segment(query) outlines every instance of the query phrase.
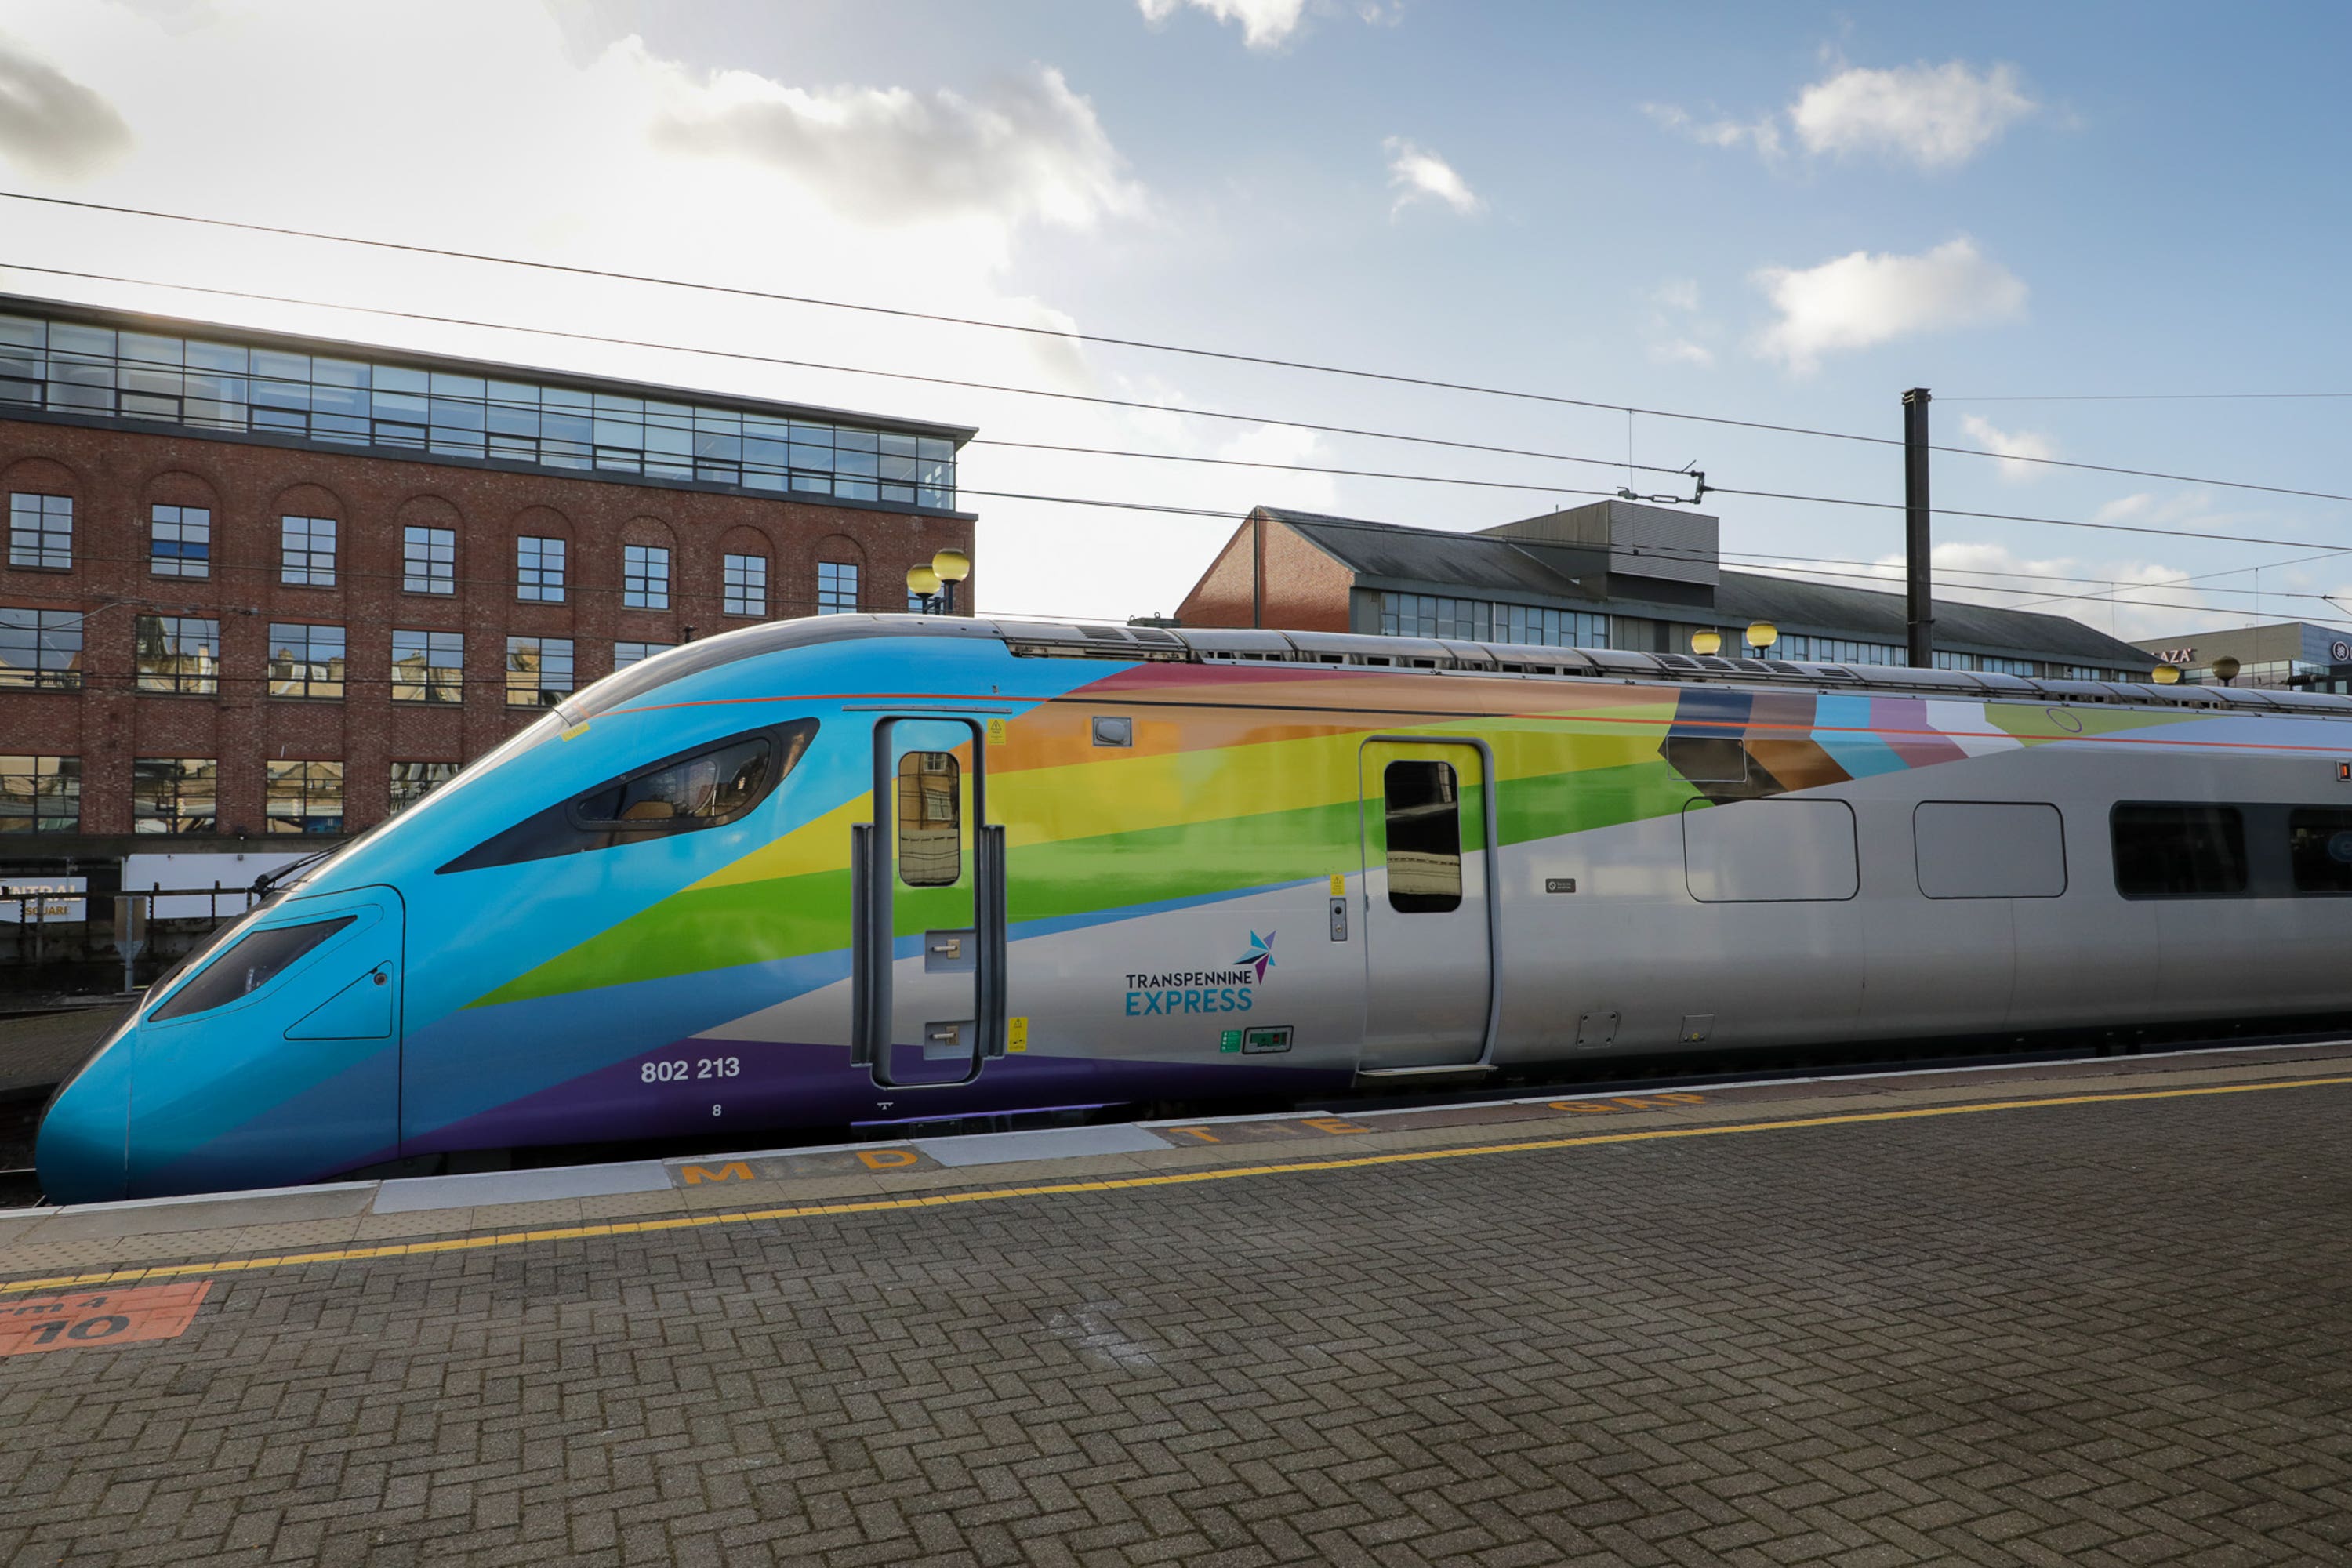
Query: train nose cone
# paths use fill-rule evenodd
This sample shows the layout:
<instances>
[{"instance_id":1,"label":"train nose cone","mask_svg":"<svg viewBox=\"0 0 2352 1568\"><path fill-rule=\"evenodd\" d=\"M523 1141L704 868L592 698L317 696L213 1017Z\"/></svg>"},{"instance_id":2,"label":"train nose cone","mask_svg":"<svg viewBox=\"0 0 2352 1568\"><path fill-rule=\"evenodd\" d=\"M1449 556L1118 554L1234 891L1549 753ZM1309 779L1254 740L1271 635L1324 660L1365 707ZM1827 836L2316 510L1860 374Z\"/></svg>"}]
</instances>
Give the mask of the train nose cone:
<instances>
[{"instance_id":1,"label":"train nose cone","mask_svg":"<svg viewBox=\"0 0 2352 1568\"><path fill-rule=\"evenodd\" d=\"M124 1197L127 1186L127 1152L134 1032L126 1030L72 1078L52 1100L41 1121L36 1143L36 1165L42 1190L48 1202L60 1205L107 1201Z\"/></svg>"}]
</instances>

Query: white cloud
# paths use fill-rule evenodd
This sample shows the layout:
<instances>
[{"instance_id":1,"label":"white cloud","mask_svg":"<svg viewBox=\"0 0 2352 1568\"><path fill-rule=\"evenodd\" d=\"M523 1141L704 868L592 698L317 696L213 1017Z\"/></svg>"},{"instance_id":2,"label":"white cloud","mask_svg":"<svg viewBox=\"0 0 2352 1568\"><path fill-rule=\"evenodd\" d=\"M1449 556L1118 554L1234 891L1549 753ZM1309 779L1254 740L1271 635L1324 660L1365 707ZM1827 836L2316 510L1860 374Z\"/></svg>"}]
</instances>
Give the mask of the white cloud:
<instances>
[{"instance_id":1,"label":"white cloud","mask_svg":"<svg viewBox=\"0 0 2352 1568\"><path fill-rule=\"evenodd\" d=\"M1650 296L1652 302L1665 310L1682 312L1696 312L1700 307L1700 287L1695 279L1668 279L1663 280L1652 289Z\"/></svg>"},{"instance_id":2,"label":"white cloud","mask_svg":"<svg viewBox=\"0 0 2352 1568\"><path fill-rule=\"evenodd\" d=\"M1716 323L1699 319L1701 301L1700 287L1695 279L1668 278L1660 281L1644 297L1651 309L1648 318L1649 356L1654 363L1712 368L1716 353L1701 339L1718 331Z\"/></svg>"},{"instance_id":3,"label":"white cloud","mask_svg":"<svg viewBox=\"0 0 2352 1568\"><path fill-rule=\"evenodd\" d=\"M0 39L0 155L28 172L68 180L93 174L120 160L133 145L131 130L116 109L101 95L43 60Z\"/></svg>"},{"instance_id":4,"label":"white cloud","mask_svg":"<svg viewBox=\"0 0 2352 1568\"><path fill-rule=\"evenodd\" d=\"M772 165L827 196L836 208L866 222L891 225L974 214L1087 228L1107 215L1137 213L1143 200L1086 98L1073 91L1058 69L1040 66L1031 77L999 82L976 99L942 89L924 96L902 88L794 88L744 71L721 72L704 84L677 83L672 106L654 125L656 143L668 151L739 154Z\"/></svg>"},{"instance_id":5,"label":"white cloud","mask_svg":"<svg viewBox=\"0 0 2352 1568\"><path fill-rule=\"evenodd\" d=\"M1306 0L1138 0L1139 8L1149 24L1163 25L1183 4L1205 11L1221 22L1237 22L1243 26L1245 47L1260 50L1278 49L1298 29L1306 9ZM1376 11L1366 11L1366 21L1379 20Z\"/></svg>"},{"instance_id":6,"label":"white cloud","mask_svg":"<svg viewBox=\"0 0 2352 1568\"><path fill-rule=\"evenodd\" d=\"M1391 208L1392 218L1409 205L1426 200L1438 201L1460 216L1473 216L1484 209L1485 204L1456 171L1441 157L1402 138L1389 137L1383 144L1390 155L1390 184L1398 193Z\"/></svg>"},{"instance_id":7,"label":"white cloud","mask_svg":"<svg viewBox=\"0 0 2352 1568\"><path fill-rule=\"evenodd\" d=\"M1962 416L1962 428L1970 438L2002 459L1998 466L2002 479L2011 482L2025 482L2039 477L2045 471L2036 460L2046 461L2057 456L2054 442L2045 435L2029 431L2003 431L1981 416L1972 414Z\"/></svg>"},{"instance_id":8,"label":"white cloud","mask_svg":"<svg viewBox=\"0 0 2352 1568\"><path fill-rule=\"evenodd\" d=\"M1648 103L1642 110L1661 127L1702 144L1728 149L1750 144L1769 163L1784 153L1783 120L1807 153L1817 155L1881 154L1932 169L1958 166L1999 138L2009 126L2039 111L2040 106L2021 90L2016 68L2002 63L1981 72L1957 59L1940 66L1919 65L1889 68L1846 68L1805 87L1786 111L1768 113L1749 123L1732 117L1701 121L1675 104Z\"/></svg>"},{"instance_id":9,"label":"white cloud","mask_svg":"<svg viewBox=\"0 0 2352 1568\"><path fill-rule=\"evenodd\" d=\"M2024 282L1984 255L1964 236L1916 257L1856 251L1807 269L1766 268L1754 275L1780 317L1759 337L1758 350L1800 374L1812 372L1825 353L1864 348L1907 336L2016 318L2023 313L2027 291Z\"/></svg>"},{"instance_id":10,"label":"white cloud","mask_svg":"<svg viewBox=\"0 0 2352 1568\"><path fill-rule=\"evenodd\" d=\"M1868 152L1906 159L1924 168L1949 167L1963 163L2040 107L2021 90L2015 68L1999 64L1980 75L1956 59L1936 68L1923 64L1888 69L1850 68L1804 89L1789 114L1797 135L1809 153L1844 155Z\"/></svg>"},{"instance_id":11,"label":"white cloud","mask_svg":"<svg viewBox=\"0 0 2352 1568\"><path fill-rule=\"evenodd\" d=\"M1643 111L1662 127L1705 145L1727 149L1752 142L1759 153L1769 160L1780 155L1783 142L1775 117L1769 114L1750 124L1728 119L1701 121L1678 106L1655 103L1643 104Z\"/></svg>"}]
</instances>

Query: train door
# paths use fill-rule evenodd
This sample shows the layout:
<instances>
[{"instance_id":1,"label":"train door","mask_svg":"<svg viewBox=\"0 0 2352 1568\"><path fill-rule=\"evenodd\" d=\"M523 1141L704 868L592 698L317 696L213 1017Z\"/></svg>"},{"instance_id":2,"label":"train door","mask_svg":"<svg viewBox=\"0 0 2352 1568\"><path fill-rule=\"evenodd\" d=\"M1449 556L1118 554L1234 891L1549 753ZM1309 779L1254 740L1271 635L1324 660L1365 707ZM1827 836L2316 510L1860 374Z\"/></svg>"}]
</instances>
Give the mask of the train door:
<instances>
[{"instance_id":1,"label":"train door","mask_svg":"<svg viewBox=\"0 0 2352 1568\"><path fill-rule=\"evenodd\" d=\"M907 716L878 719L874 729L872 821L853 827L853 1061L870 1069L876 1085L887 1088L950 1087L972 1082L1005 1046L1003 829L986 821L986 731L982 720Z\"/></svg>"},{"instance_id":2,"label":"train door","mask_svg":"<svg viewBox=\"0 0 2352 1568\"><path fill-rule=\"evenodd\" d=\"M1369 1071L1475 1064L1485 1058L1494 1009L1493 923L1488 868L1492 841L1485 749L1471 742L1374 739L1360 752L1368 1017L1360 1068Z\"/></svg>"}]
</instances>

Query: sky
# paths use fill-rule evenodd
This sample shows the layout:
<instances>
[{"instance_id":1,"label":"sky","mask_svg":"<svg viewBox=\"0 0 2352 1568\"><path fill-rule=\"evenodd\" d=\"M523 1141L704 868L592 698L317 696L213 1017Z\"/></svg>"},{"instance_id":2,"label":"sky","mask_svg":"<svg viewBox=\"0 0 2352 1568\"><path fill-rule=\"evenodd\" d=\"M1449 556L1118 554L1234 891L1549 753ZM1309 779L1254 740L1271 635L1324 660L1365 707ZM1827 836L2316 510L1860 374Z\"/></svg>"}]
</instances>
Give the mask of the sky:
<instances>
[{"instance_id":1,"label":"sky","mask_svg":"<svg viewBox=\"0 0 2352 1568\"><path fill-rule=\"evenodd\" d=\"M1895 439L1905 387L1932 389L1938 507L2108 527L1938 516L1938 592L2065 613L2125 637L2179 637L2265 618L2352 624L2352 505L2214 482L2352 493L2336 457L2352 397L2210 397L2213 394L2348 393L2341 173L2352 131L2336 72L2352 42L2352 13L2334 5L1620 5L1366 0L0 0L0 188L1198 348L1654 411L1639 414L451 260L0 200L0 289L978 426L959 477L978 524L974 584L984 610L1109 617L1171 611L1249 506L1263 503L1451 529L1483 528L1616 490L1688 496L1690 481L1623 462L1705 470L1713 495L1728 563L1860 582L1900 570L1900 449L1667 416L1692 414ZM2155 470L2181 480L2053 467L2031 458ZM674 346L625 348L544 335L551 329ZM366 310L460 316L497 327L452 327ZM201 288L297 296L302 306L202 294Z\"/></svg>"}]
</instances>

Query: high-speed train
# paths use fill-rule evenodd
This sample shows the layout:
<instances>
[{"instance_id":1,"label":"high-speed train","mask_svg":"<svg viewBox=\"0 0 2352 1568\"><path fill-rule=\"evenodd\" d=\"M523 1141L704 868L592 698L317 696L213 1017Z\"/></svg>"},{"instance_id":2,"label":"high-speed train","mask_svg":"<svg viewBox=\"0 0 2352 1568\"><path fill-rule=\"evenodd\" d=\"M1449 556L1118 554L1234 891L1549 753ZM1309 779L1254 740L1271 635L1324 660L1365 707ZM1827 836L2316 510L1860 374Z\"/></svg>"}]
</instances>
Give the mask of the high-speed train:
<instances>
[{"instance_id":1,"label":"high-speed train","mask_svg":"<svg viewBox=\"0 0 2352 1568\"><path fill-rule=\"evenodd\" d=\"M56 1096L38 1133L40 1183L53 1202L191 1193L428 1168L463 1152L843 1127L1015 1110L1326 1094L1370 1079L1527 1071L1583 1056L1995 1036L2151 1023L2352 1016L2352 698L1328 635L1078 626L960 618L848 616L768 624L668 650L580 692L421 804L326 858L169 974Z\"/></svg>"}]
</instances>

